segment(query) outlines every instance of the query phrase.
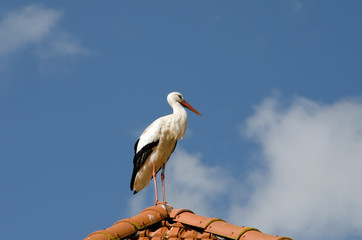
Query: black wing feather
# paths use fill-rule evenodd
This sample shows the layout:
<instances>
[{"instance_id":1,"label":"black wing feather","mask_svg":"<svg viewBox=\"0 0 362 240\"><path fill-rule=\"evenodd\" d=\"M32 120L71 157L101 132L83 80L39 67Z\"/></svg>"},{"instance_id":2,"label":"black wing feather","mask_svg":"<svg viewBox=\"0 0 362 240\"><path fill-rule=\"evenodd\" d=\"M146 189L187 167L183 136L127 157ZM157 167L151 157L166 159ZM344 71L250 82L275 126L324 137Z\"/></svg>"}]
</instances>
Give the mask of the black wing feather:
<instances>
[{"instance_id":1,"label":"black wing feather","mask_svg":"<svg viewBox=\"0 0 362 240\"><path fill-rule=\"evenodd\" d=\"M135 155L137 151L137 147L140 139L138 139L135 144L134 147L134 153Z\"/></svg>"},{"instance_id":2,"label":"black wing feather","mask_svg":"<svg viewBox=\"0 0 362 240\"><path fill-rule=\"evenodd\" d=\"M131 180L130 185L131 190L133 190L133 186L134 184L135 178L138 172L145 162L148 157L152 152L154 147L158 145L159 141L159 140L150 143L146 145L138 152L136 152L139 139L138 139L135 145L135 155L133 161L134 167L132 176ZM137 193L135 190L134 194Z\"/></svg>"}]
</instances>

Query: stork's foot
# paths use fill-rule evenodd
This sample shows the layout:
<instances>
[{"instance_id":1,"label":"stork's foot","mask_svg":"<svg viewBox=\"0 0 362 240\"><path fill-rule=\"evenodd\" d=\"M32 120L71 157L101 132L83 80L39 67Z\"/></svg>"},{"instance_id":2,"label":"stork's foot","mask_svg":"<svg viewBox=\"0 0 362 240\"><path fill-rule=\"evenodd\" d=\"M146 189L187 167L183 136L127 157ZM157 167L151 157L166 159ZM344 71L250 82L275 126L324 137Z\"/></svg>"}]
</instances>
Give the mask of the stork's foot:
<instances>
[{"instance_id":1,"label":"stork's foot","mask_svg":"<svg viewBox=\"0 0 362 240\"><path fill-rule=\"evenodd\" d=\"M159 205L159 204L163 205L167 205L167 202L160 201L156 201L155 205Z\"/></svg>"}]
</instances>

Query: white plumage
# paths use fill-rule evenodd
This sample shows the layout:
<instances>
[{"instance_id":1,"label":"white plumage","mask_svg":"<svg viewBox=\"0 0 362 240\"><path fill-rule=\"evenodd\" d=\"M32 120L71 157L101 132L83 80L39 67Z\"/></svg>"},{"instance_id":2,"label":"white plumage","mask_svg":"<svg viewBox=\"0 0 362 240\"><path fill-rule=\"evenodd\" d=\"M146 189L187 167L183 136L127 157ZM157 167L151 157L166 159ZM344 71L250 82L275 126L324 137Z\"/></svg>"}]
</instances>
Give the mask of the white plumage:
<instances>
[{"instance_id":1,"label":"white plumage","mask_svg":"<svg viewBox=\"0 0 362 240\"><path fill-rule=\"evenodd\" d=\"M187 114L184 107L188 108L192 111L201 116L201 114L185 101L180 93L176 92L172 92L167 97L167 101L173 109L173 113L169 115L161 117L154 121L151 125L147 127L138 140L135 145L135 155L133 160L134 166L130 187L134 190L134 194L138 192L147 186L152 178L153 176L155 185L156 205L158 202L156 178L156 173L162 168L161 178L163 190L163 200L165 203L164 176L164 171L165 165L176 146L178 140L182 139L186 131L187 125Z\"/></svg>"}]
</instances>

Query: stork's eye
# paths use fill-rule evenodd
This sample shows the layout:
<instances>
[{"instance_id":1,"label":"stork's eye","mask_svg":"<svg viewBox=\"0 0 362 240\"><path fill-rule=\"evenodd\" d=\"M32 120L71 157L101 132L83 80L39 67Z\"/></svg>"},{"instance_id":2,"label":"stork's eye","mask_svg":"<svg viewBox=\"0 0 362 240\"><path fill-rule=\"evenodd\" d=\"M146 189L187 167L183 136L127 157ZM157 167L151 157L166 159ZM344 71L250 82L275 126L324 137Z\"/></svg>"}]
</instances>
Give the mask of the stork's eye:
<instances>
[{"instance_id":1,"label":"stork's eye","mask_svg":"<svg viewBox=\"0 0 362 240\"><path fill-rule=\"evenodd\" d=\"M182 100L182 96L180 95L178 95L179 99Z\"/></svg>"}]
</instances>

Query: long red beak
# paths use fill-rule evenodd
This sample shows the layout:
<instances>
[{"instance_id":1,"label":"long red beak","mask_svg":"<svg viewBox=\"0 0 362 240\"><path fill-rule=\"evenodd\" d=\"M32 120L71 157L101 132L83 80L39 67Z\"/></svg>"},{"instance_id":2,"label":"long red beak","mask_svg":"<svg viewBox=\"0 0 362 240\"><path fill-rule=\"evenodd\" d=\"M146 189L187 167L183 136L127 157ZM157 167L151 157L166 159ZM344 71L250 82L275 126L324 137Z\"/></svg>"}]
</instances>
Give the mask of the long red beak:
<instances>
[{"instance_id":1,"label":"long red beak","mask_svg":"<svg viewBox=\"0 0 362 240\"><path fill-rule=\"evenodd\" d=\"M185 107L189 109L193 112L201 116L203 116L201 114L188 103L184 100L182 100L181 104Z\"/></svg>"}]
</instances>

